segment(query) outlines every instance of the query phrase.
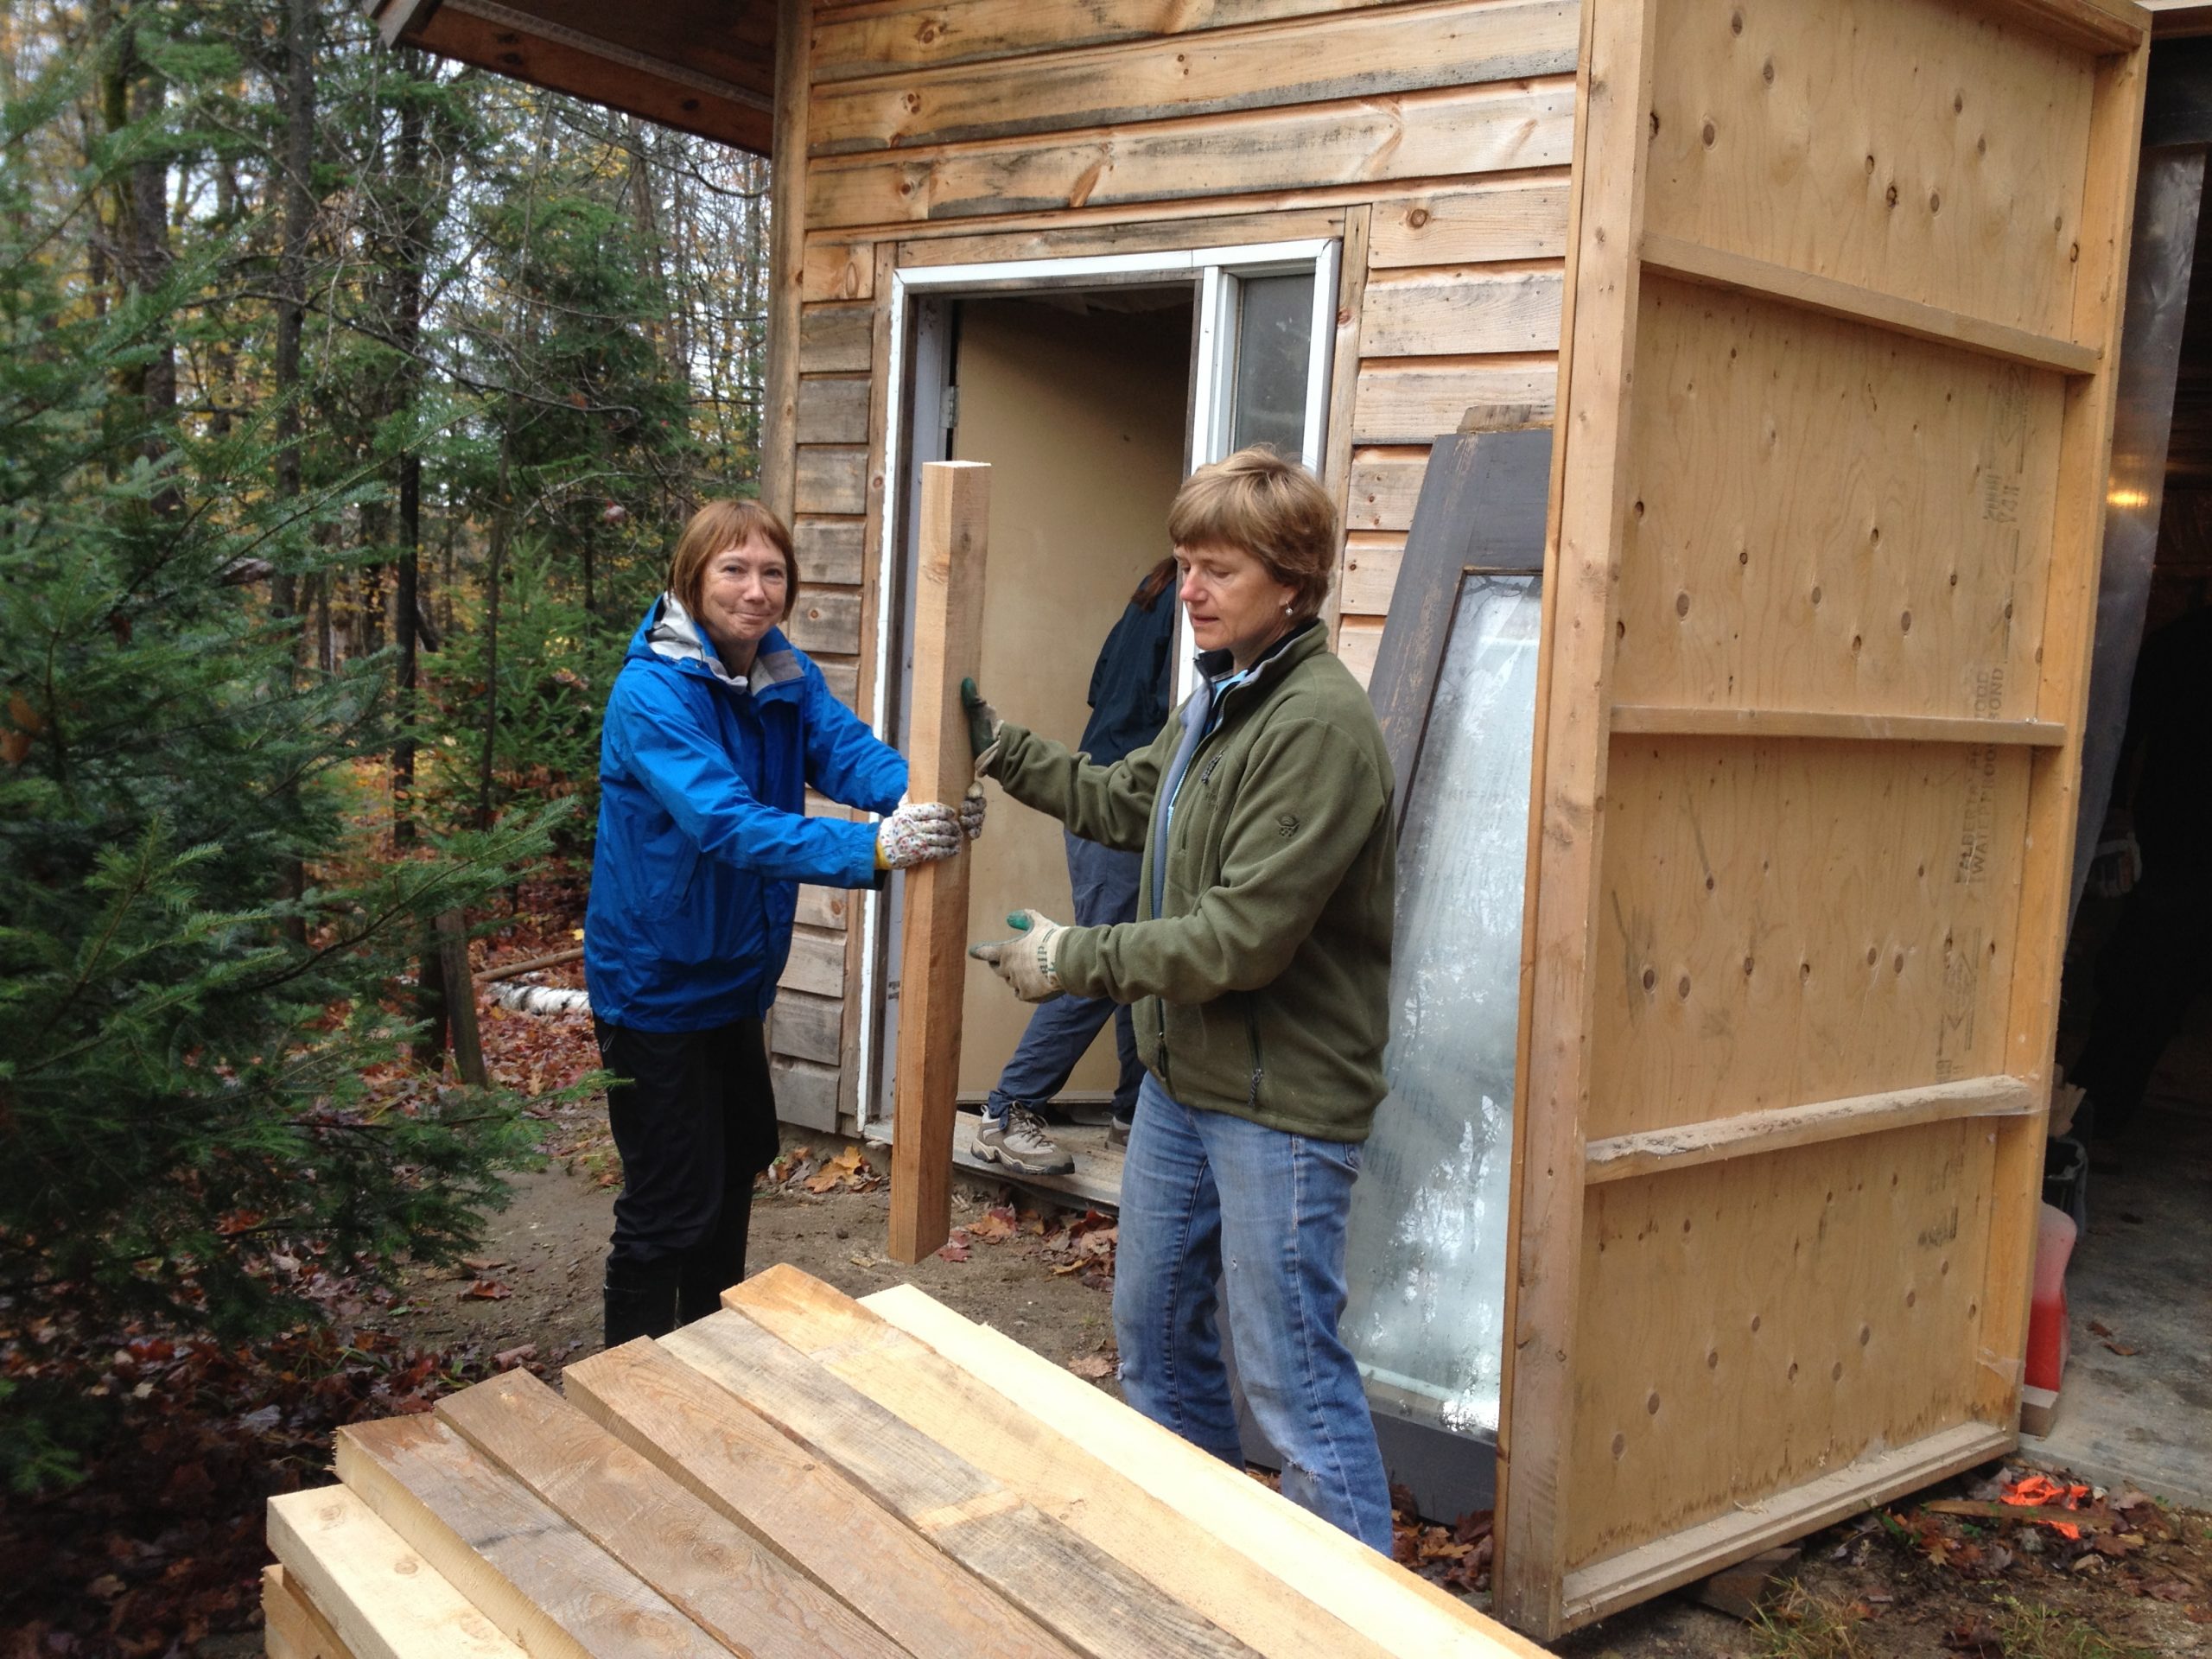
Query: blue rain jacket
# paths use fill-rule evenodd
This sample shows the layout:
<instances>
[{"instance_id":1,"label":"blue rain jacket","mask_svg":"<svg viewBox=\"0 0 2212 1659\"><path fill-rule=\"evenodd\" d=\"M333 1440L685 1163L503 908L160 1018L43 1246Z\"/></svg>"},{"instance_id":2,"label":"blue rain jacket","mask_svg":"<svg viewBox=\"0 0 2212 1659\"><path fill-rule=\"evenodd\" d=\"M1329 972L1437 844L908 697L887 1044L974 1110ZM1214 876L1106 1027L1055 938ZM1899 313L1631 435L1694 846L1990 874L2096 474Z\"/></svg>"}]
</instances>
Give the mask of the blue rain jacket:
<instances>
[{"instance_id":1,"label":"blue rain jacket","mask_svg":"<svg viewBox=\"0 0 2212 1659\"><path fill-rule=\"evenodd\" d=\"M664 594L639 627L610 696L603 728L598 836L586 923L586 983L595 1017L634 1030L669 1033L710 1029L767 1012L789 951L798 882L855 888L876 883L874 824L804 816L806 785L840 803L881 814L893 810L908 786L907 764L830 694L817 667L775 630L763 639L750 676L730 677L680 602Z\"/></svg>"}]
</instances>

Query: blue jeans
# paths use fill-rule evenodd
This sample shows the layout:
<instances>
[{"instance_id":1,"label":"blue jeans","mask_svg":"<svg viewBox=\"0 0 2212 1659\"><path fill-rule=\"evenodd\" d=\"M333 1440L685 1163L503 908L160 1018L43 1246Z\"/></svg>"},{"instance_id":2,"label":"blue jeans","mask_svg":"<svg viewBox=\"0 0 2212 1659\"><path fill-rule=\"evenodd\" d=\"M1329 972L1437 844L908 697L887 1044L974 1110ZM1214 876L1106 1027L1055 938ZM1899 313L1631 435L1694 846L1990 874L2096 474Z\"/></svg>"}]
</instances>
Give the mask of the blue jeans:
<instances>
[{"instance_id":1,"label":"blue jeans","mask_svg":"<svg viewBox=\"0 0 2212 1659\"><path fill-rule=\"evenodd\" d=\"M1037 1007L987 1103L987 1114L1001 1117L1012 1103L1036 1106L1055 1098L1107 1020L1114 1019L1120 1072L1111 1109L1116 1121L1128 1122L1135 1110L1142 1070L1138 1056L1130 1008L1107 1000L1061 997ZM1135 921L1141 859L1137 853L1116 851L1065 833L1077 925L1105 925Z\"/></svg>"},{"instance_id":2,"label":"blue jeans","mask_svg":"<svg viewBox=\"0 0 2212 1659\"><path fill-rule=\"evenodd\" d=\"M1360 1161L1358 1147L1276 1131L1227 1114L1185 1108L1145 1077L1122 1179L1114 1309L1124 1396L1132 1408L1239 1468L1244 1463L1217 1325L1217 1288L1223 1280L1240 1380L1254 1418L1283 1458L1282 1494L1386 1554L1393 1544L1388 1482L1357 1367L1338 1330L1346 1296L1344 1268L1349 1202Z\"/></svg>"}]
</instances>

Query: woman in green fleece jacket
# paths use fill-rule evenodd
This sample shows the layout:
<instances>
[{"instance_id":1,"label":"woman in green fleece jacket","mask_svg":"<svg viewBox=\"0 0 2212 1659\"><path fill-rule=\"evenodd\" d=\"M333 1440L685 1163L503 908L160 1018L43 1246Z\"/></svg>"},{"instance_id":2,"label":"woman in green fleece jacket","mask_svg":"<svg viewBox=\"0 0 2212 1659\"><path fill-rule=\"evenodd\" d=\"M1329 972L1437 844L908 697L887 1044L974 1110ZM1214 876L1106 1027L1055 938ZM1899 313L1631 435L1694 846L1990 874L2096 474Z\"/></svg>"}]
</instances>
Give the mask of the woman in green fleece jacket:
<instances>
[{"instance_id":1,"label":"woman in green fleece jacket","mask_svg":"<svg viewBox=\"0 0 2212 1659\"><path fill-rule=\"evenodd\" d=\"M1126 1399L1149 1416L1232 1463L1243 1461L1217 1322L1217 1294L1225 1302L1240 1376L1255 1420L1284 1459L1283 1492L1386 1554L1391 1544L1388 1484L1355 1363L1340 1338L1346 1217L1363 1143L1382 1096L1394 897L1393 781L1382 738L1364 692L1329 649L1318 618L1338 549L1334 509L1313 474L1258 448L1198 470L1179 493L1167 519L1198 657L1198 686L1152 744L1104 768L998 715L965 687L980 770L1085 840L1143 851L1137 921L1072 929L1023 911L1017 938L974 948L1026 1001L1067 994L1132 1003L1146 1070L1122 1177L1115 1312Z\"/></svg>"}]
</instances>

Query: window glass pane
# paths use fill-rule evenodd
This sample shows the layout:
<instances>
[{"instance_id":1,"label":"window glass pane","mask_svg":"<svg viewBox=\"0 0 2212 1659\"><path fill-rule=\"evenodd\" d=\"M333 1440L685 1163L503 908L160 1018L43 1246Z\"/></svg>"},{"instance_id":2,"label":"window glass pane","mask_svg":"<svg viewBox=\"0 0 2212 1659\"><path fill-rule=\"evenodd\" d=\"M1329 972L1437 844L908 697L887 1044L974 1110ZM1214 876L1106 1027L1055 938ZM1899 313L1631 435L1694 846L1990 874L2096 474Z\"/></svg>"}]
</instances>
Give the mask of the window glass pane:
<instances>
[{"instance_id":1,"label":"window glass pane","mask_svg":"<svg viewBox=\"0 0 2212 1659\"><path fill-rule=\"evenodd\" d=\"M1243 278L1239 284L1234 382L1230 407L1230 448L1265 442L1292 461L1301 457L1307 399L1314 279L1311 270L1301 273Z\"/></svg>"},{"instance_id":2,"label":"window glass pane","mask_svg":"<svg viewBox=\"0 0 2212 1659\"><path fill-rule=\"evenodd\" d=\"M1495 1433L1498 1414L1522 914L1540 605L1536 576L1467 577L1460 592L1400 845L1388 1071L1392 1092L1378 1111L1351 1210L1347 1264L1350 1299L1343 1329L1377 1401L1455 1433Z\"/></svg>"}]
</instances>

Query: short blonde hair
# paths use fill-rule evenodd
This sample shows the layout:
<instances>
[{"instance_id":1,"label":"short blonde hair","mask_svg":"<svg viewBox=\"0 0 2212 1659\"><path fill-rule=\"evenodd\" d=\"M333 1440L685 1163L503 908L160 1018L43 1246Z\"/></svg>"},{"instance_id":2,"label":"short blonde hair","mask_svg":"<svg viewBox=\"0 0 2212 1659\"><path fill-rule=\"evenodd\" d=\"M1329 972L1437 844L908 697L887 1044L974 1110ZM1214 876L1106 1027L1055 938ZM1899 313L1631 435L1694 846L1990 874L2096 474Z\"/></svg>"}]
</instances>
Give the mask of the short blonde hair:
<instances>
[{"instance_id":1,"label":"short blonde hair","mask_svg":"<svg viewBox=\"0 0 2212 1659\"><path fill-rule=\"evenodd\" d=\"M1182 485L1171 506L1166 524L1171 538L1179 548L1228 544L1257 557L1273 579L1296 589L1294 607L1300 618L1318 613L1328 593L1338 552L1337 519L1332 503L1313 474L1264 446L1252 446L1198 469Z\"/></svg>"},{"instance_id":2,"label":"short blonde hair","mask_svg":"<svg viewBox=\"0 0 2212 1659\"><path fill-rule=\"evenodd\" d=\"M784 619L788 619L799 591L800 577L791 533L776 514L755 500L722 499L709 502L699 508L686 524L671 556L668 588L687 611L696 615L708 563L716 554L758 537L775 547L784 557L787 580Z\"/></svg>"}]
</instances>

